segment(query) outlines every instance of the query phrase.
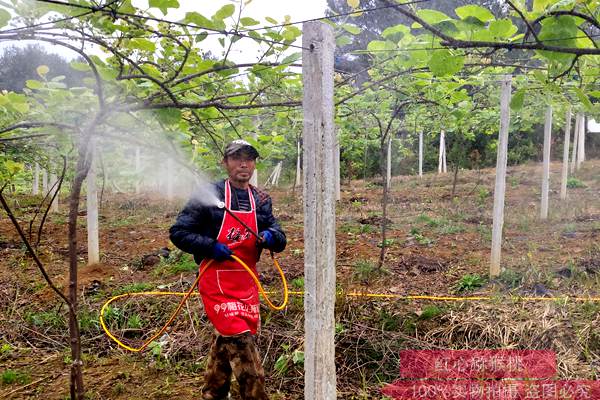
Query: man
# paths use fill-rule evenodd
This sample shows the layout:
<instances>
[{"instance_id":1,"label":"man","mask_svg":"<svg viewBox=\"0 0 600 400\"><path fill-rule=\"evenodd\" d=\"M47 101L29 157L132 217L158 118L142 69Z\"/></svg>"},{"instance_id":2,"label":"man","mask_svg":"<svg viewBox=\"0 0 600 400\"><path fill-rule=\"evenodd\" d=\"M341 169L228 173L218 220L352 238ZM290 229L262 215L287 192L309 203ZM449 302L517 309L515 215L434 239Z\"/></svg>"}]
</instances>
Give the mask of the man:
<instances>
[{"instance_id":1,"label":"man","mask_svg":"<svg viewBox=\"0 0 600 400\"><path fill-rule=\"evenodd\" d=\"M246 141L235 140L226 146L222 163L229 178L212 184L217 196L237 218L233 217L216 205L206 205L204 196L198 195L190 200L178 216L176 222L170 229L170 239L178 248L193 255L201 270L209 260L214 260L200 279L199 289L207 315L216 330L210 350L202 397L208 400L228 398L231 374L234 374L239 384L242 399L268 399L264 387L264 370L257 350L255 337L260 325L258 288L249 273L236 261L231 258L232 254L240 258L256 273L256 263L263 248L276 252L282 252L286 245L286 237L273 215L271 198L264 192L249 184L259 155L256 149ZM257 241L255 236L248 232L247 227L258 233L261 239ZM238 219L245 223L246 228Z\"/></svg>"}]
</instances>

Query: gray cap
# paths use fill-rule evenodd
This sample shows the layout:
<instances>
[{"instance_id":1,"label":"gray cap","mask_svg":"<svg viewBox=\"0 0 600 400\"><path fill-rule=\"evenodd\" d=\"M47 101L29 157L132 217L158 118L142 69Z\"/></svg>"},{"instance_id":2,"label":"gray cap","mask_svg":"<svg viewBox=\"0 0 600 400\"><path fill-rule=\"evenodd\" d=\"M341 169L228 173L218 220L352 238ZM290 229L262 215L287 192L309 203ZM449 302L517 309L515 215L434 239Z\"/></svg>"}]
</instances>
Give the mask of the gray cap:
<instances>
[{"instance_id":1,"label":"gray cap","mask_svg":"<svg viewBox=\"0 0 600 400\"><path fill-rule=\"evenodd\" d=\"M257 150L248 142L244 140L240 139L236 139L229 143L225 148L224 153L224 157L228 157L237 153L246 153L250 156L254 158L258 158L259 154Z\"/></svg>"}]
</instances>

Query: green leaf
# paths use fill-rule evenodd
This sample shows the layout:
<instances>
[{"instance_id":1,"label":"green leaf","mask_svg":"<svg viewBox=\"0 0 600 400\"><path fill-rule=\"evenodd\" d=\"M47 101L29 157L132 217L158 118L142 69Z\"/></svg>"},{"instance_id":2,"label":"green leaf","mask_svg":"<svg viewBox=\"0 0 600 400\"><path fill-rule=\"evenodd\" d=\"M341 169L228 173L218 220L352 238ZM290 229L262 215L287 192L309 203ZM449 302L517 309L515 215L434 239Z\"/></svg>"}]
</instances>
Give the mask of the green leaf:
<instances>
[{"instance_id":1,"label":"green leaf","mask_svg":"<svg viewBox=\"0 0 600 400\"><path fill-rule=\"evenodd\" d=\"M211 20L196 12L187 12L183 22L187 24L193 24L201 28L212 29L216 29L214 24Z\"/></svg>"},{"instance_id":2,"label":"green leaf","mask_svg":"<svg viewBox=\"0 0 600 400\"><path fill-rule=\"evenodd\" d=\"M354 9L358 8L360 4L360 0L347 0L347 2L348 6Z\"/></svg>"},{"instance_id":3,"label":"green leaf","mask_svg":"<svg viewBox=\"0 0 600 400\"><path fill-rule=\"evenodd\" d=\"M461 70L464 64L464 55L453 55L449 49L445 49L434 51L428 63L428 67L435 76L443 76L452 75Z\"/></svg>"},{"instance_id":4,"label":"green leaf","mask_svg":"<svg viewBox=\"0 0 600 400\"><path fill-rule=\"evenodd\" d=\"M595 90L597 91L590 91L588 94L593 97L596 98L600 98L600 90Z\"/></svg>"},{"instance_id":5,"label":"green leaf","mask_svg":"<svg viewBox=\"0 0 600 400\"><path fill-rule=\"evenodd\" d=\"M260 24L260 22L252 18L248 17L244 17L240 19L240 23L244 26L252 26Z\"/></svg>"},{"instance_id":6,"label":"green leaf","mask_svg":"<svg viewBox=\"0 0 600 400\"><path fill-rule=\"evenodd\" d=\"M388 50L392 50L396 48L396 46L393 42L389 41L383 41L375 40L370 42L367 46L367 50L370 51L375 52L379 52Z\"/></svg>"},{"instance_id":7,"label":"green leaf","mask_svg":"<svg viewBox=\"0 0 600 400\"><path fill-rule=\"evenodd\" d=\"M293 63L301 58L302 54L301 52L296 52L284 58L281 62L283 64Z\"/></svg>"},{"instance_id":8,"label":"green leaf","mask_svg":"<svg viewBox=\"0 0 600 400\"><path fill-rule=\"evenodd\" d=\"M179 8L179 4L177 0L149 0L149 7L159 8L163 14L164 15L166 15L168 11L168 8Z\"/></svg>"},{"instance_id":9,"label":"green leaf","mask_svg":"<svg viewBox=\"0 0 600 400\"><path fill-rule=\"evenodd\" d=\"M271 17L265 17L266 21L272 24L278 24L278 21L274 19Z\"/></svg>"},{"instance_id":10,"label":"green leaf","mask_svg":"<svg viewBox=\"0 0 600 400\"><path fill-rule=\"evenodd\" d=\"M155 43L147 39L139 38L134 38L136 39L131 39L130 44L132 47L140 50L147 51L153 53L156 49Z\"/></svg>"},{"instance_id":11,"label":"green leaf","mask_svg":"<svg viewBox=\"0 0 600 400\"><path fill-rule=\"evenodd\" d=\"M174 125L178 124L178 123L181 118L181 111L178 109L160 109L156 111L156 113L159 120L166 125Z\"/></svg>"},{"instance_id":12,"label":"green leaf","mask_svg":"<svg viewBox=\"0 0 600 400\"><path fill-rule=\"evenodd\" d=\"M557 0L534 0L533 3L533 11L536 12L540 12L544 11L550 4Z\"/></svg>"},{"instance_id":13,"label":"green leaf","mask_svg":"<svg viewBox=\"0 0 600 400\"><path fill-rule=\"evenodd\" d=\"M513 24L511 20L507 19L499 19L501 20L492 21L489 26L489 30L492 35L497 38L508 38L515 34L519 29Z\"/></svg>"},{"instance_id":14,"label":"green leaf","mask_svg":"<svg viewBox=\"0 0 600 400\"><path fill-rule=\"evenodd\" d=\"M283 33L282 32L282 37L287 41L293 41L300 36L302 32L301 31L300 29L294 26L287 26Z\"/></svg>"},{"instance_id":15,"label":"green leaf","mask_svg":"<svg viewBox=\"0 0 600 400\"><path fill-rule=\"evenodd\" d=\"M361 30L360 28L355 25L345 23L347 24L342 24L342 28L348 32L354 35L356 35L360 34Z\"/></svg>"},{"instance_id":16,"label":"green leaf","mask_svg":"<svg viewBox=\"0 0 600 400\"><path fill-rule=\"evenodd\" d=\"M578 36L578 27L573 17L564 15L545 19L542 23L542 27L538 35L539 39L543 41L548 40L549 45L563 47L576 47L575 37ZM547 59L565 64L572 62L574 55L570 54L547 51L538 51L538 53Z\"/></svg>"},{"instance_id":17,"label":"green leaf","mask_svg":"<svg viewBox=\"0 0 600 400\"><path fill-rule=\"evenodd\" d=\"M41 77L44 78L45 76L49 71L49 67L45 65L41 65L36 68L36 70L37 74Z\"/></svg>"},{"instance_id":18,"label":"green leaf","mask_svg":"<svg viewBox=\"0 0 600 400\"><path fill-rule=\"evenodd\" d=\"M289 355L284 353L277 359L274 365L274 368L278 374L282 375L283 373L284 375L288 368Z\"/></svg>"},{"instance_id":19,"label":"green leaf","mask_svg":"<svg viewBox=\"0 0 600 400\"><path fill-rule=\"evenodd\" d=\"M336 43L337 47L343 47L352 43L354 41L350 37L346 35L343 35L336 38Z\"/></svg>"},{"instance_id":20,"label":"green leaf","mask_svg":"<svg viewBox=\"0 0 600 400\"><path fill-rule=\"evenodd\" d=\"M304 352L299 350L295 350L292 355L292 362L295 364L303 364L304 362Z\"/></svg>"},{"instance_id":21,"label":"green leaf","mask_svg":"<svg viewBox=\"0 0 600 400\"><path fill-rule=\"evenodd\" d=\"M228 17L229 17L234 14L235 10L235 6L232 4L229 4L225 5L214 14L213 18L219 20L223 20Z\"/></svg>"},{"instance_id":22,"label":"green leaf","mask_svg":"<svg viewBox=\"0 0 600 400\"><path fill-rule=\"evenodd\" d=\"M477 5L464 5L466 6L459 7L455 9L455 13L463 20L467 19L468 17L472 17L477 19L482 22L493 21L495 18L491 12L485 8Z\"/></svg>"},{"instance_id":23,"label":"green leaf","mask_svg":"<svg viewBox=\"0 0 600 400\"><path fill-rule=\"evenodd\" d=\"M35 80L27 80L26 82L26 86L31 89L39 89L43 88L43 83L39 81Z\"/></svg>"},{"instance_id":24,"label":"green leaf","mask_svg":"<svg viewBox=\"0 0 600 400\"><path fill-rule=\"evenodd\" d=\"M3 9L0 9L0 28L6 26L10 20L11 18L11 14L7 11Z\"/></svg>"},{"instance_id":25,"label":"green leaf","mask_svg":"<svg viewBox=\"0 0 600 400\"><path fill-rule=\"evenodd\" d=\"M526 92L525 89L518 89L511 98L510 107L513 111L517 111L521 109L524 103L524 97Z\"/></svg>"},{"instance_id":26,"label":"green leaf","mask_svg":"<svg viewBox=\"0 0 600 400\"><path fill-rule=\"evenodd\" d=\"M405 35L409 33L410 33L410 28L407 26L400 24L398 25L386 28L382 33L382 37L388 39L395 40L395 41L399 40Z\"/></svg>"},{"instance_id":27,"label":"green leaf","mask_svg":"<svg viewBox=\"0 0 600 400\"><path fill-rule=\"evenodd\" d=\"M593 106L587 95L579 88L575 88L575 92L579 100L582 104L587 110L592 110Z\"/></svg>"},{"instance_id":28,"label":"green leaf","mask_svg":"<svg viewBox=\"0 0 600 400\"><path fill-rule=\"evenodd\" d=\"M70 63L71 68L77 71L85 72L90 71L90 67L87 63L83 62L80 62L74 61Z\"/></svg>"},{"instance_id":29,"label":"green leaf","mask_svg":"<svg viewBox=\"0 0 600 400\"><path fill-rule=\"evenodd\" d=\"M427 23L431 25L434 25L442 22L451 20L452 19L442 12L435 10L427 9L417 10L417 15L421 18Z\"/></svg>"}]
</instances>

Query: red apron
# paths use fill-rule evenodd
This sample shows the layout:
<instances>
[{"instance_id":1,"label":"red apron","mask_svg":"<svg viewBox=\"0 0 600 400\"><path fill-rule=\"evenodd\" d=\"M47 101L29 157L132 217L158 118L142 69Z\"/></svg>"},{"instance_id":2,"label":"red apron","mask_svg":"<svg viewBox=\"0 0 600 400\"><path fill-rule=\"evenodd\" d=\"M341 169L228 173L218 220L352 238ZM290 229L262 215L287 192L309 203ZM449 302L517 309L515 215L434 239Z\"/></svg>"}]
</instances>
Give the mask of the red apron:
<instances>
[{"instance_id":1,"label":"red apron","mask_svg":"<svg viewBox=\"0 0 600 400\"><path fill-rule=\"evenodd\" d=\"M207 316L220 334L227 336L240 334L246 332L256 334L260 323L258 288L249 273L237 262L233 260L214 261L204 273L198 285ZM225 244L245 263L257 274L256 267L258 256L258 250L255 237L242 225L231 216L228 212L224 212L224 216L218 236L217 241ZM256 233L257 227L255 204L252 191L248 189L251 211L232 211L236 216ZM225 206L231 210L231 189L229 179L225 183ZM210 259L204 259L199 266L200 271Z\"/></svg>"}]
</instances>

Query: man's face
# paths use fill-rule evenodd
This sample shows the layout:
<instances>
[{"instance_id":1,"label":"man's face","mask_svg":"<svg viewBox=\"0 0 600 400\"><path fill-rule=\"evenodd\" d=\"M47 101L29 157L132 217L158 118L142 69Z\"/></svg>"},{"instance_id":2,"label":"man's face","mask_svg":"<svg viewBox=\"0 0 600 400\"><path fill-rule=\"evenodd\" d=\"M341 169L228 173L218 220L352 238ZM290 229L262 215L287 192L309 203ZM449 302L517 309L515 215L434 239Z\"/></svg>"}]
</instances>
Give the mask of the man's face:
<instances>
[{"instance_id":1,"label":"man's face","mask_svg":"<svg viewBox=\"0 0 600 400\"><path fill-rule=\"evenodd\" d=\"M223 164L227 171L230 180L235 183L239 183L243 184L248 182L252 176L256 166L255 159L249 155L244 153L236 153L223 159Z\"/></svg>"}]
</instances>

